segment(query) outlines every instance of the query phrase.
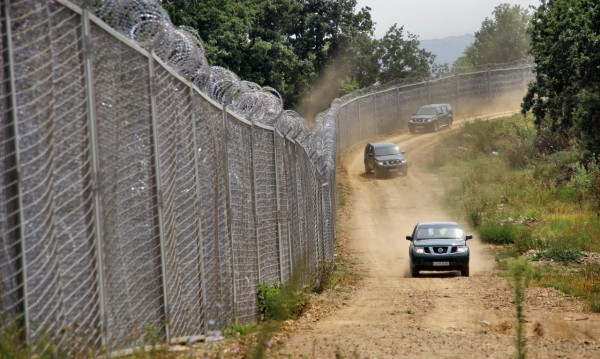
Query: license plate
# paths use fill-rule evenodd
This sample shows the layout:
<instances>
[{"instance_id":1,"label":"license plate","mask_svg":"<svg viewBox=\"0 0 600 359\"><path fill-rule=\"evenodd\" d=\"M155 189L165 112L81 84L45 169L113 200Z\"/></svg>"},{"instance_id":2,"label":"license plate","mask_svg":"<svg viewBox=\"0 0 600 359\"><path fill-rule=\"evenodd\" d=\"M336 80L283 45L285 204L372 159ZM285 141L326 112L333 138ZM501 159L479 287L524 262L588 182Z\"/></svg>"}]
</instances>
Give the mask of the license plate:
<instances>
[{"instance_id":1,"label":"license plate","mask_svg":"<svg viewBox=\"0 0 600 359\"><path fill-rule=\"evenodd\" d=\"M449 262L447 261L443 261L445 262L433 262L433 266L449 266Z\"/></svg>"},{"instance_id":2,"label":"license plate","mask_svg":"<svg viewBox=\"0 0 600 359\"><path fill-rule=\"evenodd\" d=\"M388 170L390 171L388 172L396 172L400 170L397 168L393 168Z\"/></svg>"}]
</instances>

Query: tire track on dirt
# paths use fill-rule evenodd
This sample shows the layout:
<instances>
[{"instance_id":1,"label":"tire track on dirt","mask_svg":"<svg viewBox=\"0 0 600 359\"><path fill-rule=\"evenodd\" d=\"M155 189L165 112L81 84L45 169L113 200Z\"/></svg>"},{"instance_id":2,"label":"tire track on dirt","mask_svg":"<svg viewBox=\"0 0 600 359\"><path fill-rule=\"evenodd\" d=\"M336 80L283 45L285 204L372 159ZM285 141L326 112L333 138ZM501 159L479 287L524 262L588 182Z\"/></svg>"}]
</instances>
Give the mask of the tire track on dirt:
<instances>
[{"instance_id":1,"label":"tire track on dirt","mask_svg":"<svg viewBox=\"0 0 600 359\"><path fill-rule=\"evenodd\" d=\"M440 178L425 168L426 161L442 136L450 131L432 134L414 135L403 133L385 139L398 144L406 151L409 162L408 175L379 179L364 174L362 146L357 146L342 154L341 164L346 169L353 194L349 234L351 247L365 271L365 279L361 287L349 296L333 296L335 310L321 319L309 315L298 320L304 324L270 352L267 357L314 358L514 358L514 308L511 294L506 281L494 268L494 259L487 247L474 238L469 244L471 248L471 277L461 277L459 272L425 273L419 278L410 278L408 267L408 242L405 238L418 220L457 220L466 231L471 232L466 224L448 214L441 205L443 190ZM586 320L568 321L568 317L580 317L584 311L580 304L553 289L533 288L528 291L527 325L530 358L600 358L600 317L596 314L586 313Z\"/></svg>"}]
</instances>

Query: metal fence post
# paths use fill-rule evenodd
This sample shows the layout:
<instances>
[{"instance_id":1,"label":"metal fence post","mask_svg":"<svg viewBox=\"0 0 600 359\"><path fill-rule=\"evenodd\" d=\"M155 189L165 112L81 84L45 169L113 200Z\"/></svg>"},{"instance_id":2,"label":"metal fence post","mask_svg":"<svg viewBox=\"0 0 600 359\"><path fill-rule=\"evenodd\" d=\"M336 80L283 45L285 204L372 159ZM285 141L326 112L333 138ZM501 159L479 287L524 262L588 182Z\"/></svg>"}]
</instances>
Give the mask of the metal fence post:
<instances>
[{"instance_id":1,"label":"metal fence post","mask_svg":"<svg viewBox=\"0 0 600 359\"><path fill-rule=\"evenodd\" d=\"M459 113L459 108L460 92L459 94L460 88L459 84L460 82L460 74L457 73L455 76L456 80L455 81L455 97L454 112ZM453 120L454 118L454 113L453 115Z\"/></svg>"},{"instance_id":2,"label":"metal fence post","mask_svg":"<svg viewBox=\"0 0 600 359\"><path fill-rule=\"evenodd\" d=\"M191 109L191 117L193 133L194 149L194 163L195 169L194 173L196 177L196 185L197 223L198 229L197 236L199 257L200 270L201 296L202 296L201 300L203 320L204 325L203 332L208 333L208 322L206 319L206 311L207 307L206 302L205 267L204 260L204 248L202 234L202 218L200 214L201 200L200 187L201 189L200 181L198 151L196 117L196 112L194 106L194 96L195 92L193 87L189 86Z\"/></svg>"},{"instance_id":3,"label":"metal fence post","mask_svg":"<svg viewBox=\"0 0 600 359\"><path fill-rule=\"evenodd\" d=\"M154 67L154 62L152 57L148 57L149 81L150 103L151 108L152 130L155 174L156 178L156 195L158 199L157 213L159 229L159 237L161 257L161 271L163 282L162 284L163 288L164 311L165 317L165 328L166 342L170 344L170 332L169 323L170 313L167 280L167 268L164 226L163 209L163 196L161 175L160 162L160 149L158 141L158 123L156 111L156 88L154 84L155 80Z\"/></svg>"},{"instance_id":4,"label":"metal fence post","mask_svg":"<svg viewBox=\"0 0 600 359\"><path fill-rule=\"evenodd\" d=\"M400 88L398 87L396 88L397 98L396 105L397 123L397 130L401 130L401 124L400 105Z\"/></svg>"},{"instance_id":5,"label":"metal fence post","mask_svg":"<svg viewBox=\"0 0 600 359\"><path fill-rule=\"evenodd\" d=\"M257 272L257 278L260 283L262 279L260 268L260 247L258 219L257 212L258 212L257 205L257 184L255 149L254 150L255 140L255 125L253 121L251 121L250 131L251 131L250 141L251 147L251 159L252 169L251 194L253 202L253 207L254 229L255 235L256 255L256 259L255 263Z\"/></svg>"},{"instance_id":6,"label":"metal fence post","mask_svg":"<svg viewBox=\"0 0 600 359\"><path fill-rule=\"evenodd\" d=\"M230 172L228 156L228 145L229 139L227 109L227 105L223 104L222 107L222 121L223 131L225 138L223 142L225 159L224 160L226 171L226 179L225 181L226 189L227 225L227 229L232 261L231 265L232 271L232 295L233 293L232 304L234 320L237 323L237 299L236 276L236 268L235 264L236 258L233 243L232 226L231 219L232 215L231 202L232 195L231 194L230 178L229 174Z\"/></svg>"},{"instance_id":7,"label":"metal fence post","mask_svg":"<svg viewBox=\"0 0 600 359\"><path fill-rule=\"evenodd\" d=\"M17 250L17 256L20 256L21 273L17 275L17 280L22 286L20 293L22 296L22 324L25 331L25 340L28 345L30 342L30 325L28 296L27 285L27 267L25 243L25 236L23 232L24 215L23 212L23 196L20 178L20 166L19 137L16 92L14 55L14 49L12 37L10 1L6 1L2 8L5 21L3 25L5 28L5 36L8 60L8 76L10 80L10 87L9 91L10 97L10 127L12 128L14 140L14 163L15 167L14 174L16 180L14 185L18 200L18 223L15 224L16 231L15 232L18 243Z\"/></svg>"},{"instance_id":8,"label":"metal fence post","mask_svg":"<svg viewBox=\"0 0 600 359\"><path fill-rule=\"evenodd\" d=\"M101 337L101 343L104 348L107 344L107 322L105 304L103 261L103 254L102 237L103 231L101 213L101 202L100 184L99 172L100 174L98 148L96 107L95 100L93 70L91 55L92 47L89 14L89 10L83 9L82 15L83 27L83 47L85 66L84 70L85 76L87 104L88 124L88 132L91 154L91 171L93 195L93 208L95 235L97 283L99 295L99 316L101 319L100 327Z\"/></svg>"},{"instance_id":9,"label":"metal fence post","mask_svg":"<svg viewBox=\"0 0 600 359\"><path fill-rule=\"evenodd\" d=\"M372 94L373 102L373 119L375 123L375 136L379 136L379 121L377 117L376 98L376 93L374 93Z\"/></svg>"},{"instance_id":10,"label":"metal fence post","mask_svg":"<svg viewBox=\"0 0 600 359\"><path fill-rule=\"evenodd\" d=\"M279 253L279 271L280 283L284 283L283 268L283 259L284 257L282 241L283 241L282 234L281 213L280 182L280 177L278 165L279 152L277 146L277 137L278 135L277 130L273 129L273 140L275 172L275 178L276 204L277 232L278 240L277 238Z\"/></svg>"}]
</instances>

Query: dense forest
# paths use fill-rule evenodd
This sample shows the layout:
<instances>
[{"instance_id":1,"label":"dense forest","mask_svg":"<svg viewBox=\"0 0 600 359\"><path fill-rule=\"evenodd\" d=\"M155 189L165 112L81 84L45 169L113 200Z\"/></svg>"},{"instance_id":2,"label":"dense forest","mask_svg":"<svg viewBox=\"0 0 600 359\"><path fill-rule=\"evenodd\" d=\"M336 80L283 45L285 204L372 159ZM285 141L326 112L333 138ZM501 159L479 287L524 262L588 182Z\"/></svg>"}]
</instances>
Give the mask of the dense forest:
<instances>
[{"instance_id":1,"label":"dense forest","mask_svg":"<svg viewBox=\"0 0 600 359\"><path fill-rule=\"evenodd\" d=\"M418 37L399 24L392 25L381 39L373 38L374 26L369 7L358 9L356 0L209 0L200 2L192 0L165 0L161 2L175 25L191 27L199 33L210 64L224 67L238 74L240 78L277 89L283 97L286 108L294 109L308 119L328 107L334 98L378 82L383 83L400 78L426 78L447 73L448 67L434 64L435 55L421 48ZM461 59L461 67L477 66L485 61L504 62L523 57L528 38L523 29L528 21L527 12L519 7L503 5L496 9L494 18L486 20L471 49L473 54ZM514 45L505 39L514 39ZM500 54L513 54L509 58ZM506 51L512 47L516 51Z\"/></svg>"}]
</instances>

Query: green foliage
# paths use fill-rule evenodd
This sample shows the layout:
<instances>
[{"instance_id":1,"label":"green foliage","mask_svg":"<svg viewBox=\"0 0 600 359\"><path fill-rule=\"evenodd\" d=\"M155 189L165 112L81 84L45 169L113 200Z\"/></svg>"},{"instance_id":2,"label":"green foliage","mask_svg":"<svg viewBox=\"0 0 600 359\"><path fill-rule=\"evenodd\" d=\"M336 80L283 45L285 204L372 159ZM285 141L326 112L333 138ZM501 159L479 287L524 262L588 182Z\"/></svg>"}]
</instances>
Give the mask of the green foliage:
<instances>
[{"instance_id":1,"label":"green foliage","mask_svg":"<svg viewBox=\"0 0 600 359\"><path fill-rule=\"evenodd\" d=\"M382 66L382 70L380 76L380 81L385 82L400 78L415 77L429 77L431 67L433 64L435 56L428 52L419 48L420 43L417 36L407 32L405 39L403 26L397 27L395 23L386 33L382 39L378 42L377 50L378 56Z\"/></svg>"},{"instance_id":2,"label":"green foliage","mask_svg":"<svg viewBox=\"0 0 600 359\"><path fill-rule=\"evenodd\" d=\"M510 244L515 242L517 235L517 231L515 226L510 224L506 224L500 223L496 221L486 221L479 227L478 231L480 240L485 243L500 244Z\"/></svg>"},{"instance_id":3,"label":"green foliage","mask_svg":"<svg viewBox=\"0 0 600 359\"><path fill-rule=\"evenodd\" d=\"M515 306L517 323L516 340L517 358L522 359L526 359L526 340L524 330L525 317L524 314L524 304L525 290L529 285L529 283L533 275L533 271L526 258L521 257L510 262L508 266L509 283L513 289Z\"/></svg>"},{"instance_id":4,"label":"green foliage","mask_svg":"<svg viewBox=\"0 0 600 359\"><path fill-rule=\"evenodd\" d=\"M531 16L526 8L524 9L519 5L502 4L495 7L492 19L487 18L482 22L481 29L475 33L475 38L474 43L465 50L465 58L460 61L462 67L466 64L476 66L497 63L505 63L512 62L526 58L530 47L530 38L527 32L528 23L530 22Z\"/></svg>"},{"instance_id":5,"label":"green foliage","mask_svg":"<svg viewBox=\"0 0 600 359\"><path fill-rule=\"evenodd\" d=\"M172 21L177 26L189 26L199 32L210 65L228 68L243 79L274 88L283 96L285 108L293 108L310 121L320 112L328 108L332 100L359 88L368 86L378 81L386 81L401 77L421 77L430 75L434 56L419 48L420 44L416 36L404 33L402 27L392 26L384 38L379 40L373 38L374 24L368 7L357 9L357 0L324 1L320 0L209 0L205 1L181 0L163 0L161 4L168 11ZM442 73L445 68L436 68L435 73Z\"/></svg>"},{"instance_id":6,"label":"green foliage","mask_svg":"<svg viewBox=\"0 0 600 359\"><path fill-rule=\"evenodd\" d=\"M292 283L284 285L278 284L273 284L259 283L257 293L258 310L264 320L269 321L273 320L277 321L281 321L293 318L297 318L304 310L308 299L307 294L303 289L298 287L298 283Z\"/></svg>"},{"instance_id":7,"label":"green foliage","mask_svg":"<svg viewBox=\"0 0 600 359\"><path fill-rule=\"evenodd\" d=\"M224 336L229 337L236 337L246 335L252 333L256 330L256 326L252 324L251 324L232 323L234 324L229 325L223 332Z\"/></svg>"},{"instance_id":8,"label":"green foliage","mask_svg":"<svg viewBox=\"0 0 600 359\"><path fill-rule=\"evenodd\" d=\"M59 349L50 338L45 331L37 337L30 340L28 346L25 342L25 333L19 319L14 319L4 320L2 317L0 331L0 358L13 359L26 359L30 358L49 359L59 359L72 357L64 348Z\"/></svg>"},{"instance_id":9,"label":"green foliage","mask_svg":"<svg viewBox=\"0 0 600 359\"><path fill-rule=\"evenodd\" d=\"M600 18L600 7L597 2L577 0L556 1L542 2L534 13L528 30L531 36L531 53L534 58L536 78L530 85L522 105L523 112L529 111L533 113L537 127L545 131L558 134L557 138L573 137L582 140L586 148L592 153L600 153L600 78L600 74L597 69L600 65L600 53L598 45L600 38L600 29L597 25Z\"/></svg>"},{"instance_id":10,"label":"green foliage","mask_svg":"<svg viewBox=\"0 0 600 359\"><path fill-rule=\"evenodd\" d=\"M581 258L582 254L581 251L563 246L551 246L541 253L541 258L547 259L563 263L574 262Z\"/></svg>"}]
</instances>

